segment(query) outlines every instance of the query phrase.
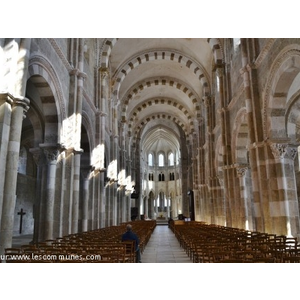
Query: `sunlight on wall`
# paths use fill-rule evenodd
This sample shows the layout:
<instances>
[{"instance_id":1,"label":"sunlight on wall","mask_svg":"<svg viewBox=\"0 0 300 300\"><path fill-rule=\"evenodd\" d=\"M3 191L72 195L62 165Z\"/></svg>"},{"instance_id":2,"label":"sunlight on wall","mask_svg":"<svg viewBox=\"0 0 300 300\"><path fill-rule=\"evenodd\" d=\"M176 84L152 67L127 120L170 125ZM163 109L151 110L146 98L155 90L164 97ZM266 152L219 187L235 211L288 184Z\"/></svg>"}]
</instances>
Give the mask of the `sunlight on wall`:
<instances>
[{"instance_id":1,"label":"sunlight on wall","mask_svg":"<svg viewBox=\"0 0 300 300\"><path fill-rule=\"evenodd\" d=\"M124 168L123 170L120 171L118 175L118 184L121 186L126 186L127 184L126 176L126 172Z\"/></svg>"},{"instance_id":2,"label":"sunlight on wall","mask_svg":"<svg viewBox=\"0 0 300 300\"><path fill-rule=\"evenodd\" d=\"M93 149L92 153L91 162L94 167L95 165L95 169L100 169L104 168L104 144L100 144L102 145L99 145L95 148Z\"/></svg>"},{"instance_id":3,"label":"sunlight on wall","mask_svg":"<svg viewBox=\"0 0 300 300\"><path fill-rule=\"evenodd\" d=\"M126 194L129 194L133 193L135 184L134 180L133 182L130 175L128 177L127 175L126 182Z\"/></svg>"},{"instance_id":4,"label":"sunlight on wall","mask_svg":"<svg viewBox=\"0 0 300 300\"><path fill-rule=\"evenodd\" d=\"M116 182L118 178L117 177L117 160L113 160L109 165L107 171L107 177L111 180L115 180Z\"/></svg>"}]
</instances>

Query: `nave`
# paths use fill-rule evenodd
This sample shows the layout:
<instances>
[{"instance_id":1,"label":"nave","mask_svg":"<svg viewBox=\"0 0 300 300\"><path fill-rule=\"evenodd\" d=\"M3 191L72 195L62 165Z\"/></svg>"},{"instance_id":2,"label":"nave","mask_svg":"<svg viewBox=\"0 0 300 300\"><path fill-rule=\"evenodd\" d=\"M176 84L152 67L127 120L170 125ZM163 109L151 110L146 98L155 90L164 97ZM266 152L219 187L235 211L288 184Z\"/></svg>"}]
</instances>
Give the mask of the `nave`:
<instances>
[{"instance_id":1,"label":"nave","mask_svg":"<svg viewBox=\"0 0 300 300\"><path fill-rule=\"evenodd\" d=\"M145 263L192 263L184 249L180 247L179 242L172 231L168 226L164 225L158 225L154 230L148 243L142 255L142 262Z\"/></svg>"},{"instance_id":2,"label":"nave","mask_svg":"<svg viewBox=\"0 0 300 300\"><path fill-rule=\"evenodd\" d=\"M143 263L300 263L300 246L298 239L281 235L270 234L244 230L236 228L220 226L203 222L170 221L168 225L157 225L156 220L150 221L136 221L130 222L134 232L139 236L141 257ZM89 263L93 262L108 263L135 263L135 246L131 243L121 242L121 237L125 230L127 222L118 226L112 226L79 234L73 234L52 240L46 240L37 244L28 243L30 236L25 236L14 240L14 247L5 249L5 258L1 256L2 262L21 262L31 263L36 262L69 263L80 262Z\"/></svg>"}]
</instances>

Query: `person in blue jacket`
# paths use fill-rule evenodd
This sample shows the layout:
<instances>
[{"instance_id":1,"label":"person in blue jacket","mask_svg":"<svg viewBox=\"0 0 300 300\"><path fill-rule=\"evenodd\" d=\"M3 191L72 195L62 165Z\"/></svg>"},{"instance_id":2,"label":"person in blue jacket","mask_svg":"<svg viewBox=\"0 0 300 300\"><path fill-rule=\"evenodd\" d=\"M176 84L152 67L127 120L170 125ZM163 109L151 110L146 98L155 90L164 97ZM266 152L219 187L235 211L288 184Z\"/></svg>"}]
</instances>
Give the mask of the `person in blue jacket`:
<instances>
[{"instance_id":1,"label":"person in blue jacket","mask_svg":"<svg viewBox=\"0 0 300 300\"><path fill-rule=\"evenodd\" d=\"M126 228L126 232L122 235L122 241L130 240L134 240L135 242L136 260L136 262L141 263L141 257L139 245L139 239L137 235L132 231L132 226L131 224L127 224Z\"/></svg>"}]
</instances>

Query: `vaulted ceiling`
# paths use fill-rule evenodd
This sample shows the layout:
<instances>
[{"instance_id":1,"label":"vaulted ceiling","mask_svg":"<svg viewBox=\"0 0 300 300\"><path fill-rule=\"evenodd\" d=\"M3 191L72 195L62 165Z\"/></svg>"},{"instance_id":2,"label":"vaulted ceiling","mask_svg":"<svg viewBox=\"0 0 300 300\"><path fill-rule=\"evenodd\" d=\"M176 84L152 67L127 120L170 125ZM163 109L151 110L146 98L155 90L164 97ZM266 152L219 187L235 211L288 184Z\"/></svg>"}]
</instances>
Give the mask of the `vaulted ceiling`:
<instances>
[{"instance_id":1,"label":"vaulted ceiling","mask_svg":"<svg viewBox=\"0 0 300 300\"><path fill-rule=\"evenodd\" d=\"M209 92L211 83L211 74L213 55L212 49L207 39L171 38L122 38L111 40L109 50L105 54L110 56L109 65L112 76L112 89L114 100L119 103L122 120L127 124L129 136L135 137L139 136L147 152L163 150L178 150L180 134L178 128L181 128L186 135L193 133L201 117L201 98Z\"/></svg>"}]
</instances>

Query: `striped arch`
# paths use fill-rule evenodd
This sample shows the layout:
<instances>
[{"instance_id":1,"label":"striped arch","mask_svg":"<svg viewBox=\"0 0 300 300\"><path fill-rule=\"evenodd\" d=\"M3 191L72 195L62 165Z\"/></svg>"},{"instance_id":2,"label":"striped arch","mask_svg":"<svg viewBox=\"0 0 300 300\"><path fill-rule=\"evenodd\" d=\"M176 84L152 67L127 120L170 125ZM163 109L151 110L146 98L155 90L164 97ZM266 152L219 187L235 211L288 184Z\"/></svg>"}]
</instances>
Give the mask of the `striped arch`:
<instances>
[{"instance_id":1,"label":"striped arch","mask_svg":"<svg viewBox=\"0 0 300 300\"><path fill-rule=\"evenodd\" d=\"M222 48L222 45L220 39L216 38L210 38L209 37L208 42L212 50L215 64L218 65L223 64L224 60L224 52Z\"/></svg>"},{"instance_id":2,"label":"striped arch","mask_svg":"<svg viewBox=\"0 0 300 300\"><path fill-rule=\"evenodd\" d=\"M206 96L210 94L209 76L202 65L195 61L191 58L179 52L167 50L153 50L149 51L140 53L129 60L124 64L119 69L114 76L113 79L115 83L113 90L113 94L118 100L118 95L121 84L128 74L135 68L140 65L149 61L160 60L173 61L179 63L188 68L192 70L202 84L203 88L203 96Z\"/></svg>"},{"instance_id":3,"label":"striped arch","mask_svg":"<svg viewBox=\"0 0 300 300\"><path fill-rule=\"evenodd\" d=\"M145 119L140 121L139 124L135 125L137 126L128 131L128 135L129 137L133 136L133 143L131 144L135 145L136 144L136 140L139 139L139 134L145 125L151 121L157 119L163 119L170 120L177 124L180 128L181 127L186 136L188 135L187 128L186 130L185 124L184 124L175 116L170 115L166 113L163 113L159 114L154 114L150 115Z\"/></svg>"},{"instance_id":4,"label":"striped arch","mask_svg":"<svg viewBox=\"0 0 300 300\"><path fill-rule=\"evenodd\" d=\"M274 61L269 72L271 74L267 82L263 106L264 118L264 132L265 138L274 139L284 139L288 138L287 121L287 111L289 103L287 101L288 94L294 80L300 72L300 45L292 45L282 50Z\"/></svg>"},{"instance_id":5,"label":"striped arch","mask_svg":"<svg viewBox=\"0 0 300 300\"><path fill-rule=\"evenodd\" d=\"M153 105L160 104L166 104L179 109L180 111L184 113L189 121L190 127L191 132L194 132L195 128L195 126L191 116L191 112L190 112L182 105L170 98L153 98L145 101L135 108L128 118L129 119L128 124L129 131L132 128L134 124L139 113L143 110Z\"/></svg>"},{"instance_id":6,"label":"striped arch","mask_svg":"<svg viewBox=\"0 0 300 300\"><path fill-rule=\"evenodd\" d=\"M109 38L111 39L106 39L104 40L102 48L100 54L101 55L100 60L101 64L101 68L108 68L110 54L111 54L112 49L118 40L118 38Z\"/></svg>"},{"instance_id":7,"label":"striped arch","mask_svg":"<svg viewBox=\"0 0 300 300\"><path fill-rule=\"evenodd\" d=\"M179 89L189 97L194 105L195 112L197 118L201 118L201 113L200 104L201 102L195 91L191 88L186 86L186 84L180 81L173 78L161 78L153 77L155 78L150 78L137 83L129 90L123 98L124 99L121 104L122 106L122 120L125 121L126 119L127 109L130 101L134 99L135 95L140 91L149 87L161 85L162 86L168 86Z\"/></svg>"},{"instance_id":8,"label":"striped arch","mask_svg":"<svg viewBox=\"0 0 300 300\"><path fill-rule=\"evenodd\" d=\"M300 142L300 113L299 115L300 107L300 88L291 98L287 104L286 121L287 134L290 139L292 144L299 144Z\"/></svg>"},{"instance_id":9,"label":"striped arch","mask_svg":"<svg viewBox=\"0 0 300 300\"><path fill-rule=\"evenodd\" d=\"M30 103L30 108L26 114L26 117L30 122L33 128L33 132L34 136L32 137L34 142L33 148L34 147L39 147L39 144L43 142L43 135L44 131L43 124L42 116L39 115L37 109L35 109L35 106L33 102Z\"/></svg>"},{"instance_id":10,"label":"striped arch","mask_svg":"<svg viewBox=\"0 0 300 300\"><path fill-rule=\"evenodd\" d=\"M236 116L234 123L233 129L232 140L231 144L233 157L235 161L233 162L240 165L244 165L248 164L247 158L247 154L249 143L249 136L248 131L249 133L247 118L247 112L245 107L239 110Z\"/></svg>"},{"instance_id":11,"label":"striped arch","mask_svg":"<svg viewBox=\"0 0 300 300\"><path fill-rule=\"evenodd\" d=\"M223 149L224 147L222 142L222 138L220 135L216 142L215 153L215 167L218 180L221 187L224 187L224 171L223 166L224 168L223 157Z\"/></svg>"},{"instance_id":12,"label":"striped arch","mask_svg":"<svg viewBox=\"0 0 300 300\"><path fill-rule=\"evenodd\" d=\"M27 79L31 81L39 91L41 99L43 105L43 109L45 121L45 133L44 142L62 143L61 138L60 126L62 125L62 121L66 118L66 111L63 99L62 92L59 82L54 70L51 65L44 57L39 56L35 56L29 60L28 75Z\"/></svg>"}]
</instances>

